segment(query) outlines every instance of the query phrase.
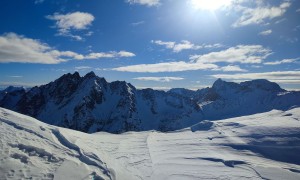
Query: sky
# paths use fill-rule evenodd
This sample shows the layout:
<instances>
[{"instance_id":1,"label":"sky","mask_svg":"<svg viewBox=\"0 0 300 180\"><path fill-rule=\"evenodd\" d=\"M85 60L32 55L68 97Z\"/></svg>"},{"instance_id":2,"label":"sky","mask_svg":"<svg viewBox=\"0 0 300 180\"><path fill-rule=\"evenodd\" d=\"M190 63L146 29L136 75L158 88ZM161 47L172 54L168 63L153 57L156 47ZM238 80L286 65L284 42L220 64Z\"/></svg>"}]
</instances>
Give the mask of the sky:
<instances>
[{"instance_id":1,"label":"sky","mask_svg":"<svg viewBox=\"0 0 300 180\"><path fill-rule=\"evenodd\" d=\"M138 88L151 88L164 90L174 88L200 89L212 85L217 78L221 78L226 81L238 82L255 79L267 79L278 84L282 87L289 90L300 90L300 0L294 0L87 0L0 0L0 87L3 88L10 85L30 87L49 83L64 74L78 71L82 76L91 71L110 82L118 80L129 82Z\"/></svg>"}]
</instances>

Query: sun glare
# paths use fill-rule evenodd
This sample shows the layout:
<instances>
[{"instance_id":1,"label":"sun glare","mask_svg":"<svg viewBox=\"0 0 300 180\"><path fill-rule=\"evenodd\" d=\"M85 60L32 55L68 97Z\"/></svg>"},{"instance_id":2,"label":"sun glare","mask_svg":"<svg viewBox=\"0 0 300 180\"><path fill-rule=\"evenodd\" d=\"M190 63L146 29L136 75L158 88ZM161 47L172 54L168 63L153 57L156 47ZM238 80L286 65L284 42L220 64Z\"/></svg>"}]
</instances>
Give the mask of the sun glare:
<instances>
[{"instance_id":1,"label":"sun glare","mask_svg":"<svg viewBox=\"0 0 300 180\"><path fill-rule=\"evenodd\" d=\"M191 5L196 9L209 10L213 11L218 9L222 7L224 7L230 5L232 0L191 0Z\"/></svg>"}]
</instances>

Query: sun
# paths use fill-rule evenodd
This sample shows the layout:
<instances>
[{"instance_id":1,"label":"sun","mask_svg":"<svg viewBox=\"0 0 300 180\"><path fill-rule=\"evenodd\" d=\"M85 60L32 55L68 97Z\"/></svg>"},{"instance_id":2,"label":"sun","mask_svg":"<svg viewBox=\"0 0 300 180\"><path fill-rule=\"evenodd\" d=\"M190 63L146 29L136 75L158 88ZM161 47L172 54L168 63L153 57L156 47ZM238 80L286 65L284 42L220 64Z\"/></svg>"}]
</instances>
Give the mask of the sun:
<instances>
[{"instance_id":1,"label":"sun","mask_svg":"<svg viewBox=\"0 0 300 180\"><path fill-rule=\"evenodd\" d=\"M191 4L195 9L199 9L206 10L214 11L221 8L221 7L225 7L229 5L230 5L232 0L190 0Z\"/></svg>"}]
</instances>

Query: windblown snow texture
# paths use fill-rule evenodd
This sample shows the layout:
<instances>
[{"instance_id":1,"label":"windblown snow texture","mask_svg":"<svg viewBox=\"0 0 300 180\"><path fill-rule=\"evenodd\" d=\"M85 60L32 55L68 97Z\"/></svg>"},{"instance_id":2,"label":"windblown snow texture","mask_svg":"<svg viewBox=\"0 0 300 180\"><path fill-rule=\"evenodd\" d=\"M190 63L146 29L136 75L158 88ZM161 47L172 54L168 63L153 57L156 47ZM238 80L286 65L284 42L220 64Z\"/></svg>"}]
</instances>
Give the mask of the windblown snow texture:
<instances>
[{"instance_id":1,"label":"windblown snow texture","mask_svg":"<svg viewBox=\"0 0 300 180\"><path fill-rule=\"evenodd\" d=\"M67 179L77 180L92 179L148 180L153 179L161 180L168 179L235 179L239 180L248 179L300 180L300 107L285 111L274 110L269 112L247 116L215 121L203 121L187 128L172 132L166 133L154 131L130 132L119 134L113 134L102 132L90 134L57 127L49 125L32 118L0 107L0 179L52 179L56 180Z\"/></svg>"}]
</instances>

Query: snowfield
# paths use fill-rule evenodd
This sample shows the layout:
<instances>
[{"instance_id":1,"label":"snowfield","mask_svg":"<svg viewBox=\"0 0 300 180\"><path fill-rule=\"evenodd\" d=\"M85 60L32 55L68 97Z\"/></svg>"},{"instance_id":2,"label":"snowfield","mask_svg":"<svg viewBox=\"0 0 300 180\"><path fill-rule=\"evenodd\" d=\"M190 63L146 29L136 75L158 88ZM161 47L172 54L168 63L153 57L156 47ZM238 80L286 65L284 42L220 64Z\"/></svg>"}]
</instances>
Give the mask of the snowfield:
<instances>
[{"instance_id":1,"label":"snowfield","mask_svg":"<svg viewBox=\"0 0 300 180\"><path fill-rule=\"evenodd\" d=\"M203 121L188 128L172 132L164 133L155 131L131 132L120 134L113 134L101 132L88 134L45 124L33 118L8 110L0 108L0 179L108 179L119 179L123 180L144 179L256 179L300 180L300 107L285 111L274 110L269 112L247 116L215 121Z\"/></svg>"}]
</instances>

